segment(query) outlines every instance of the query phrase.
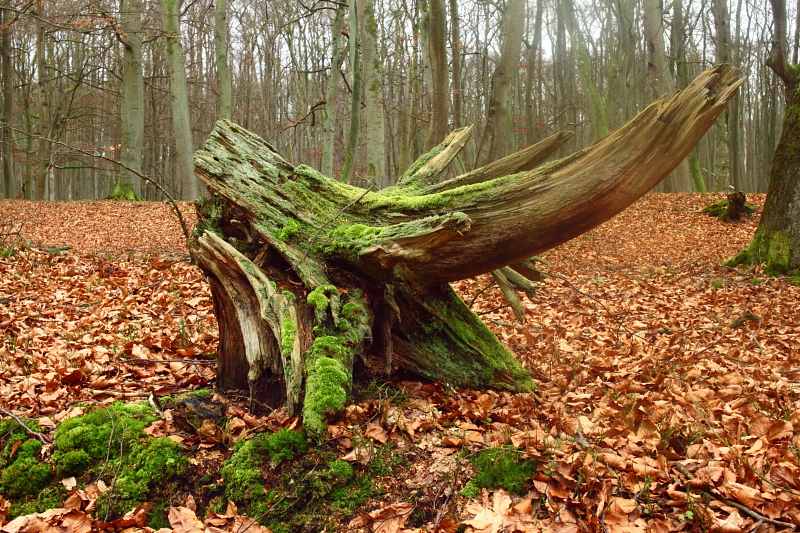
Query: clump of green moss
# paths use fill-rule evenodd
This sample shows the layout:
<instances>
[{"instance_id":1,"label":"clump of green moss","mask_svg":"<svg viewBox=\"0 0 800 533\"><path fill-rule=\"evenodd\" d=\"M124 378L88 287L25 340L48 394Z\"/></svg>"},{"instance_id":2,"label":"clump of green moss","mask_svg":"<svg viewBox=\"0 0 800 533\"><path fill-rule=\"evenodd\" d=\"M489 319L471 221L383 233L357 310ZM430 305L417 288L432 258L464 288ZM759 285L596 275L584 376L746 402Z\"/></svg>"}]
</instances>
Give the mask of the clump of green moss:
<instances>
[{"instance_id":1,"label":"clump of green moss","mask_svg":"<svg viewBox=\"0 0 800 533\"><path fill-rule=\"evenodd\" d=\"M41 441L30 439L23 442L16 451L13 462L3 470L0 480L0 490L5 495L11 497L18 497L28 494L36 494L45 486L52 476L52 468L48 465L41 462L36 458L42 446Z\"/></svg>"},{"instance_id":2,"label":"clump of green moss","mask_svg":"<svg viewBox=\"0 0 800 533\"><path fill-rule=\"evenodd\" d=\"M65 420L54 434L54 450L50 464L39 461L40 442L31 438L19 428L6 427L8 422L0 423L0 434L5 435L3 455L0 464L3 468L0 478L0 490L4 495L19 498L18 504L12 512L26 513L53 507L51 500L60 499L61 493L57 481L68 476L103 479L111 486L110 480L114 477L113 492L105 493L99 504L99 513L105 513L105 506L111 505L111 515L120 515L151 498L153 489L160 487L183 471L186 461L178 444L168 439L153 439L142 432L146 426L157 419L148 405L117 402L81 416ZM31 423L31 429L38 431L38 427Z\"/></svg>"},{"instance_id":3,"label":"clump of green moss","mask_svg":"<svg viewBox=\"0 0 800 533\"><path fill-rule=\"evenodd\" d=\"M336 460L328 463L328 467L327 474L331 477L337 478L343 480L348 480L354 476L355 472L351 464L343 460Z\"/></svg>"},{"instance_id":4,"label":"clump of green moss","mask_svg":"<svg viewBox=\"0 0 800 533\"><path fill-rule=\"evenodd\" d=\"M276 238L283 242L287 242L299 232L300 228L299 224L294 220L290 219L284 227L276 234Z\"/></svg>"},{"instance_id":5,"label":"clump of green moss","mask_svg":"<svg viewBox=\"0 0 800 533\"><path fill-rule=\"evenodd\" d=\"M721 220L725 213L728 205L728 199L724 199L712 203L703 208L702 211L703 212L720 219Z\"/></svg>"},{"instance_id":6,"label":"clump of green moss","mask_svg":"<svg viewBox=\"0 0 800 533\"><path fill-rule=\"evenodd\" d=\"M290 302L295 303L296 303L296 298L295 294L290 291L286 290L282 290L281 292ZM272 285L273 283L273 288L275 288L275 282L271 281Z\"/></svg>"},{"instance_id":7,"label":"clump of green moss","mask_svg":"<svg viewBox=\"0 0 800 533\"><path fill-rule=\"evenodd\" d=\"M764 273L768 276L783 276L789 272L789 263L792 245L790 233L783 231L777 231L767 235L763 229L759 228L753 238L748 248L740 252L725 264L732 267L743 264L750 265L757 265L765 262Z\"/></svg>"},{"instance_id":8,"label":"clump of green moss","mask_svg":"<svg viewBox=\"0 0 800 533\"><path fill-rule=\"evenodd\" d=\"M146 200L134 192L131 184L125 183L120 180L118 180L116 184L114 193L103 198L118 201L144 202Z\"/></svg>"},{"instance_id":9,"label":"clump of green moss","mask_svg":"<svg viewBox=\"0 0 800 533\"><path fill-rule=\"evenodd\" d=\"M309 368L306 391L306 397L303 408L303 419L305 427L317 440L322 438L327 428L324 417L325 411L337 411L344 408L346 399L346 388L350 381L347 370L339 360L325 356L319 356L314 359Z\"/></svg>"},{"instance_id":10,"label":"clump of green moss","mask_svg":"<svg viewBox=\"0 0 800 533\"><path fill-rule=\"evenodd\" d=\"M702 212L722 220L727 210L729 202L727 199L723 199L710 204L703 208L701 211ZM749 218L753 212L755 212L758 208L758 204L746 204L746 213Z\"/></svg>"},{"instance_id":11,"label":"clump of green moss","mask_svg":"<svg viewBox=\"0 0 800 533\"><path fill-rule=\"evenodd\" d=\"M309 304L315 308L315 315L318 325L325 323L326 311L331 302L330 298L326 295L336 293L336 287L332 285L321 285L308 294L306 299Z\"/></svg>"},{"instance_id":12,"label":"clump of green moss","mask_svg":"<svg viewBox=\"0 0 800 533\"><path fill-rule=\"evenodd\" d=\"M37 494L48 482L52 474L52 468L48 465L40 462L37 458L42 446L41 442L31 437L15 420L2 420L0 424L0 435L2 439L3 447L0 457L0 466L3 470L0 476L0 491L4 496L16 498L28 494ZM40 431L39 425L34 421L25 421L26 426L33 431Z\"/></svg>"},{"instance_id":13,"label":"clump of green moss","mask_svg":"<svg viewBox=\"0 0 800 533\"><path fill-rule=\"evenodd\" d=\"M493 489L502 488L511 493L522 494L526 482L536 474L536 462L532 460L526 460L521 457L521 452L512 448L494 448L479 452L471 460L475 467L477 473L462 491L466 497L475 497L469 495L481 488Z\"/></svg>"},{"instance_id":14,"label":"clump of green moss","mask_svg":"<svg viewBox=\"0 0 800 533\"><path fill-rule=\"evenodd\" d=\"M266 511L274 504L278 497L273 491L266 491L264 484L266 461L271 461L275 467L306 453L308 449L305 432L283 429L273 434L262 433L248 440L237 441L230 457L223 465L221 471L224 482L226 500L231 500L247 509L247 514L255 518L265 515Z\"/></svg>"},{"instance_id":15,"label":"clump of green moss","mask_svg":"<svg viewBox=\"0 0 800 533\"><path fill-rule=\"evenodd\" d=\"M306 437L305 432L285 429L279 431L270 435L266 441L266 450L272 463L276 466L279 466L285 462L294 459L297 454L301 455L307 453L309 446Z\"/></svg>"},{"instance_id":16,"label":"clump of green moss","mask_svg":"<svg viewBox=\"0 0 800 533\"><path fill-rule=\"evenodd\" d=\"M265 451L268 435L260 434L249 440L241 440L236 442L231 456L223 465L221 471L224 482L226 499L235 502L240 505L249 503L251 517L258 512L258 502L265 501L266 491L264 487L262 469L264 459L266 455Z\"/></svg>"},{"instance_id":17,"label":"clump of green moss","mask_svg":"<svg viewBox=\"0 0 800 533\"><path fill-rule=\"evenodd\" d=\"M285 317L282 321L281 326L281 347L283 355L287 356L291 354L294 344L297 326L294 320L289 317Z\"/></svg>"},{"instance_id":18,"label":"clump of green moss","mask_svg":"<svg viewBox=\"0 0 800 533\"><path fill-rule=\"evenodd\" d=\"M385 445L376 449L375 455L363 472L353 474L346 483L333 488L326 496L332 506L342 512L346 516L351 515L371 498L381 493L383 489L380 479L384 477L391 476L402 460L402 456L393 452L391 446ZM342 465L336 465L329 463L329 471L339 470L347 474L346 466Z\"/></svg>"}]
</instances>

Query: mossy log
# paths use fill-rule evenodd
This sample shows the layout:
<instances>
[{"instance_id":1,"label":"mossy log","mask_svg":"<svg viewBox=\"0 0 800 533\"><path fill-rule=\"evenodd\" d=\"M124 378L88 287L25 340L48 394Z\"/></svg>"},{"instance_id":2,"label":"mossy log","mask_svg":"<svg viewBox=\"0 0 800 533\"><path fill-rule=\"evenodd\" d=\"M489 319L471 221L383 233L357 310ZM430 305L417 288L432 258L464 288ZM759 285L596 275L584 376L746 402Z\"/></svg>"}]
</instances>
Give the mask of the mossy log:
<instances>
[{"instance_id":1,"label":"mossy log","mask_svg":"<svg viewBox=\"0 0 800 533\"><path fill-rule=\"evenodd\" d=\"M455 293L448 283L492 271L509 286L528 292L537 273L527 259L589 230L626 208L671 172L709 128L741 83L737 70L723 64L704 73L685 90L667 101L661 99L604 139L566 159L530 170L571 136L562 132L535 146L445 183L436 179L471 135L470 128L452 133L439 147L421 157L392 187L379 191L361 189L329 179L307 166L293 166L263 139L226 120L218 122L203 148L194 155L195 172L207 186L212 197L198 205L199 221L190 252L209 278L220 328L219 381L221 386L249 389L256 411L262 405L288 405L293 412L303 412L305 426L318 436L325 430L323 413L342 408L355 372L386 373L401 367L423 376L460 386L532 392L536 387L529 374Z\"/></svg>"}]
</instances>

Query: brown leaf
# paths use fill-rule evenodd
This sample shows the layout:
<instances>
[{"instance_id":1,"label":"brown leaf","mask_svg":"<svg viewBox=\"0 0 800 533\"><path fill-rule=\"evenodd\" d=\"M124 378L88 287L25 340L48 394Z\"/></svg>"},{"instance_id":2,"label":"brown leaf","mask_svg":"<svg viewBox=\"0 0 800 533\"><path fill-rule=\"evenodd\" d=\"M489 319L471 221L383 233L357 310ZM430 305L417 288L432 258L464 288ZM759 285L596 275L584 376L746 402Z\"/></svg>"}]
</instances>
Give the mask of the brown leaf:
<instances>
[{"instance_id":1,"label":"brown leaf","mask_svg":"<svg viewBox=\"0 0 800 533\"><path fill-rule=\"evenodd\" d=\"M170 507L168 514L168 520L175 533L196 533L203 532L205 528L202 522L197 517L193 511L185 507Z\"/></svg>"}]
</instances>

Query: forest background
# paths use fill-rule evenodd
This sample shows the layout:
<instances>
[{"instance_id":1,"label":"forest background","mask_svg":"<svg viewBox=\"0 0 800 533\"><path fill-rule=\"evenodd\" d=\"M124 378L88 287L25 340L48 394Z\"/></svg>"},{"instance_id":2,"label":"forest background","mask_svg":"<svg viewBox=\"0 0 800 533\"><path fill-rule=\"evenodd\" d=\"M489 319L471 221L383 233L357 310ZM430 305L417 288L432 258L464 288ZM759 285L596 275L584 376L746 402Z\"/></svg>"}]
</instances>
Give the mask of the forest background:
<instances>
[{"instance_id":1,"label":"forest background","mask_svg":"<svg viewBox=\"0 0 800 533\"><path fill-rule=\"evenodd\" d=\"M195 199L201 191L190 169L191 154L198 149L219 117L229 118L265 138L294 163L310 164L330 176L359 185L392 183L416 157L443 139L447 130L474 124L479 128L459 164L468 171L476 162L487 121L495 128L494 158L534 143L562 129L576 134L558 153L561 157L590 144L664 94L670 95L712 64L728 62L741 69L746 81L730 106L683 164L656 189L662 191L738 190L764 193L769 180L769 166L779 135L784 110L783 85L765 63L772 38L770 3L747 0L594 0L420 1L280 2L249 0L4 0L0 6L3 197L48 200L98 199L111 194L120 178L147 200L164 200L154 181L175 198ZM800 36L796 6L788 6L790 61L797 64Z\"/></svg>"}]
</instances>

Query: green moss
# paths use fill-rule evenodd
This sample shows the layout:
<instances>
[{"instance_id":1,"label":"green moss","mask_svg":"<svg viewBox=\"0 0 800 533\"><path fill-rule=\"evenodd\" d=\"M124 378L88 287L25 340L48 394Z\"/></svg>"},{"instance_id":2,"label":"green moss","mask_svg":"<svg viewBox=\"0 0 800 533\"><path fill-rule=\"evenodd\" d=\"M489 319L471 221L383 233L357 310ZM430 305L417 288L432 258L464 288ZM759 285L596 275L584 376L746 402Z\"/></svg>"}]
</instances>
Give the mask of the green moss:
<instances>
[{"instance_id":1,"label":"green moss","mask_svg":"<svg viewBox=\"0 0 800 533\"><path fill-rule=\"evenodd\" d=\"M36 513L40 513L52 509L63 507L63 503L67 497L67 491L60 483L53 486L44 488L37 494L35 499L25 499L13 501L9 511L9 518L13 519L20 516L24 516Z\"/></svg>"},{"instance_id":2,"label":"green moss","mask_svg":"<svg viewBox=\"0 0 800 533\"><path fill-rule=\"evenodd\" d=\"M91 456L85 451L81 449L69 450L62 455L56 476L61 479L72 476L82 474L91 464L93 460Z\"/></svg>"},{"instance_id":3,"label":"green moss","mask_svg":"<svg viewBox=\"0 0 800 533\"><path fill-rule=\"evenodd\" d=\"M296 303L296 298L295 294L290 291L286 290L282 290L281 292L290 302L295 303ZM275 289L278 287L274 286L273 288Z\"/></svg>"},{"instance_id":4,"label":"green moss","mask_svg":"<svg viewBox=\"0 0 800 533\"><path fill-rule=\"evenodd\" d=\"M764 273L769 276L782 276L787 274L789 270L789 262L792 244L790 232L778 231L766 236L762 228L759 228L753 238L749 247L739 253L725 264L731 267L744 264L749 265L755 265L766 263Z\"/></svg>"},{"instance_id":5,"label":"green moss","mask_svg":"<svg viewBox=\"0 0 800 533\"><path fill-rule=\"evenodd\" d=\"M243 440L237 441L230 457L224 462L221 471L225 488L225 499L241 504L250 501L263 500L266 493L264 488L262 468L264 459L268 456L266 450L269 436L265 434L259 434L249 440Z\"/></svg>"},{"instance_id":6,"label":"green moss","mask_svg":"<svg viewBox=\"0 0 800 533\"><path fill-rule=\"evenodd\" d=\"M462 489L460 492L461 495L469 499L476 498L480 490L480 488L474 480L470 480Z\"/></svg>"},{"instance_id":7,"label":"green moss","mask_svg":"<svg viewBox=\"0 0 800 533\"><path fill-rule=\"evenodd\" d=\"M346 399L346 389L349 385L350 379L347 368L338 360L327 356L316 356L310 365L307 381L305 401L303 407L303 417L304 425L310 434L317 439L322 439L327 428L323 414L328 411L337 411L344 408Z\"/></svg>"},{"instance_id":8,"label":"green moss","mask_svg":"<svg viewBox=\"0 0 800 533\"><path fill-rule=\"evenodd\" d=\"M226 500L234 501L249 516L259 519L267 519L266 515L269 510L280 512L279 503L281 496L278 492L265 490L265 471L268 467L265 460L270 459L273 468L306 453L308 449L305 432L284 429L274 434L261 433L251 439L237 441L231 455L223 464L221 472L225 489L224 493Z\"/></svg>"},{"instance_id":9,"label":"green moss","mask_svg":"<svg viewBox=\"0 0 800 533\"><path fill-rule=\"evenodd\" d=\"M315 315L318 325L322 325L325 321L326 317L326 311L331 301L326 294L336 293L336 287L331 285L323 285L317 287L306 296L307 303L315 308Z\"/></svg>"},{"instance_id":10,"label":"green moss","mask_svg":"<svg viewBox=\"0 0 800 533\"><path fill-rule=\"evenodd\" d=\"M41 507L42 494L47 494L47 485L69 476L103 479L110 485L111 478L115 477L113 500L107 500L108 494L102 497L98 505L99 512L104 514L106 505L111 505L112 516L118 516L150 498L154 489L164 490L165 484L182 472L186 464L179 445L168 439L153 439L142 432L149 423L157 419L148 405L117 402L81 416L65 420L54 434L54 450L50 464L40 462L38 454L41 444L33 439L24 440L13 456L9 457L10 451L18 440L19 430L11 430L7 435L0 489L4 495L20 498L20 511Z\"/></svg>"},{"instance_id":11,"label":"green moss","mask_svg":"<svg viewBox=\"0 0 800 533\"><path fill-rule=\"evenodd\" d=\"M230 208L227 202L214 194L209 197L196 200L194 205L197 213L197 223L193 233L194 238L198 238L206 231L212 233L225 240L225 236L219 226L221 222L228 214Z\"/></svg>"},{"instance_id":12,"label":"green moss","mask_svg":"<svg viewBox=\"0 0 800 533\"><path fill-rule=\"evenodd\" d=\"M276 238L284 242L287 242L299 232L300 227L298 222L290 218L286 225L276 234Z\"/></svg>"},{"instance_id":13,"label":"green moss","mask_svg":"<svg viewBox=\"0 0 800 533\"><path fill-rule=\"evenodd\" d=\"M20 457L9 466L3 470L0 480L0 490L5 496L15 498L28 494L35 495L47 484L52 475L52 468L33 457ZM41 447L41 443L35 442Z\"/></svg>"},{"instance_id":14,"label":"green moss","mask_svg":"<svg viewBox=\"0 0 800 533\"><path fill-rule=\"evenodd\" d=\"M328 471L325 475L343 480L348 480L353 477L355 473L353 467L347 461L341 460L336 460L328 463Z\"/></svg>"},{"instance_id":15,"label":"green moss","mask_svg":"<svg viewBox=\"0 0 800 533\"><path fill-rule=\"evenodd\" d=\"M140 441L138 445L132 448L127 456L116 480L113 500L104 503L110 504L115 514L121 514L128 511L143 502L149 499L149 495L154 488L162 488L167 481L182 473L188 463L181 453L181 447L175 442L167 438L155 439L145 439L140 437Z\"/></svg>"},{"instance_id":16,"label":"green moss","mask_svg":"<svg viewBox=\"0 0 800 533\"><path fill-rule=\"evenodd\" d=\"M283 355L287 356L291 355L294 344L297 326L295 322L289 316L283 319L281 326L281 346Z\"/></svg>"},{"instance_id":17,"label":"green moss","mask_svg":"<svg viewBox=\"0 0 800 533\"><path fill-rule=\"evenodd\" d=\"M765 269L765 274L772 276L779 276L784 275L788 272L790 256L792 246L791 237L791 233L781 231L775 232L769 237L768 249L769 253Z\"/></svg>"},{"instance_id":18,"label":"green moss","mask_svg":"<svg viewBox=\"0 0 800 533\"><path fill-rule=\"evenodd\" d=\"M510 493L523 494L526 482L536 474L536 461L522 459L520 451L512 448L494 448L478 452L471 460L477 472L471 482L476 488L482 488L493 489L502 488Z\"/></svg>"},{"instance_id":19,"label":"green moss","mask_svg":"<svg viewBox=\"0 0 800 533\"><path fill-rule=\"evenodd\" d=\"M124 183L118 179L114 193L103 198L109 200L122 201L143 202L146 200L134 192L132 187L129 183Z\"/></svg>"},{"instance_id":20,"label":"green moss","mask_svg":"<svg viewBox=\"0 0 800 533\"><path fill-rule=\"evenodd\" d=\"M383 242L407 239L417 236L422 236L444 228L450 231L467 232L470 218L464 213L456 211L442 215L435 215L384 227L370 227L358 224L349 226L341 226L330 233L327 244L321 247L326 254L343 257L354 261L364 251Z\"/></svg>"},{"instance_id":21,"label":"green moss","mask_svg":"<svg viewBox=\"0 0 800 533\"><path fill-rule=\"evenodd\" d=\"M719 219L722 220L727 210L729 202L727 199L723 199L708 205L701 210L701 212L706 213ZM758 204L747 204L746 207L750 209L750 213L747 213L748 219L751 215L750 214L758 209Z\"/></svg>"},{"instance_id":22,"label":"green moss","mask_svg":"<svg viewBox=\"0 0 800 533\"><path fill-rule=\"evenodd\" d=\"M370 316L364 304L363 297L360 291L354 290L347 295L351 300L344 304L341 314L342 318L337 325L338 329L343 332L345 340L351 345L358 346L367 334L371 333Z\"/></svg>"},{"instance_id":23,"label":"green moss","mask_svg":"<svg viewBox=\"0 0 800 533\"><path fill-rule=\"evenodd\" d=\"M702 209L702 212L721 219L724 215L727 209L728 203L728 199L723 199L708 205Z\"/></svg>"},{"instance_id":24,"label":"green moss","mask_svg":"<svg viewBox=\"0 0 800 533\"><path fill-rule=\"evenodd\" d=\"M116 402L107 408L98 409L80 417L71 418L64 421L57 431L54 437L54 442L56 450L52 459L56 465L60 459L60 455L68 450L81 449L88 453L91 458L97 460L104 460L107 456L110 443L116 442L119 448L119 440L124 434L124 442L123 453L129 452L137 443L143 429L157 419L153 414L151 408L145 404L127 404L120 402Z\"/></svg>"},{"instance_id":25,"label":"green moss","mask_svg":"<svg viewBox=\"0 0 800 533\"><path fill-rule=\"evenodd\" d=\"M285 429L281 430L269 436L266 443L266 449L272 462L275 466L279 466L285 462L294 459L298 454L301 455L307 453L309 446L307 441L305 432Z\"/></svg>"},{"instance_id":26,"label":"green moss","mask_svg":"<svg viewBox=\"0 0 800 533\"><path fill-rule=\"evenodd\" d=\"M484 387L509 388L508 384L497 380L497 375L510 375L514 377L516 391L523 392L537 390L529 374L481 320L463 302L448 284L443 284L431 298L417 296L412 293L405 297L419 299L419 303L434 316L429 318L420 316L420 332L412 338L419 352L418 356L428 358L437 365L440 376L450 376L453 382L480 388ZM484 359L461 357L453 357L454 353L473 353L478 351ZM424 374L424 370L420 369L420 373Z\"/></svg>"}]
</instances>

